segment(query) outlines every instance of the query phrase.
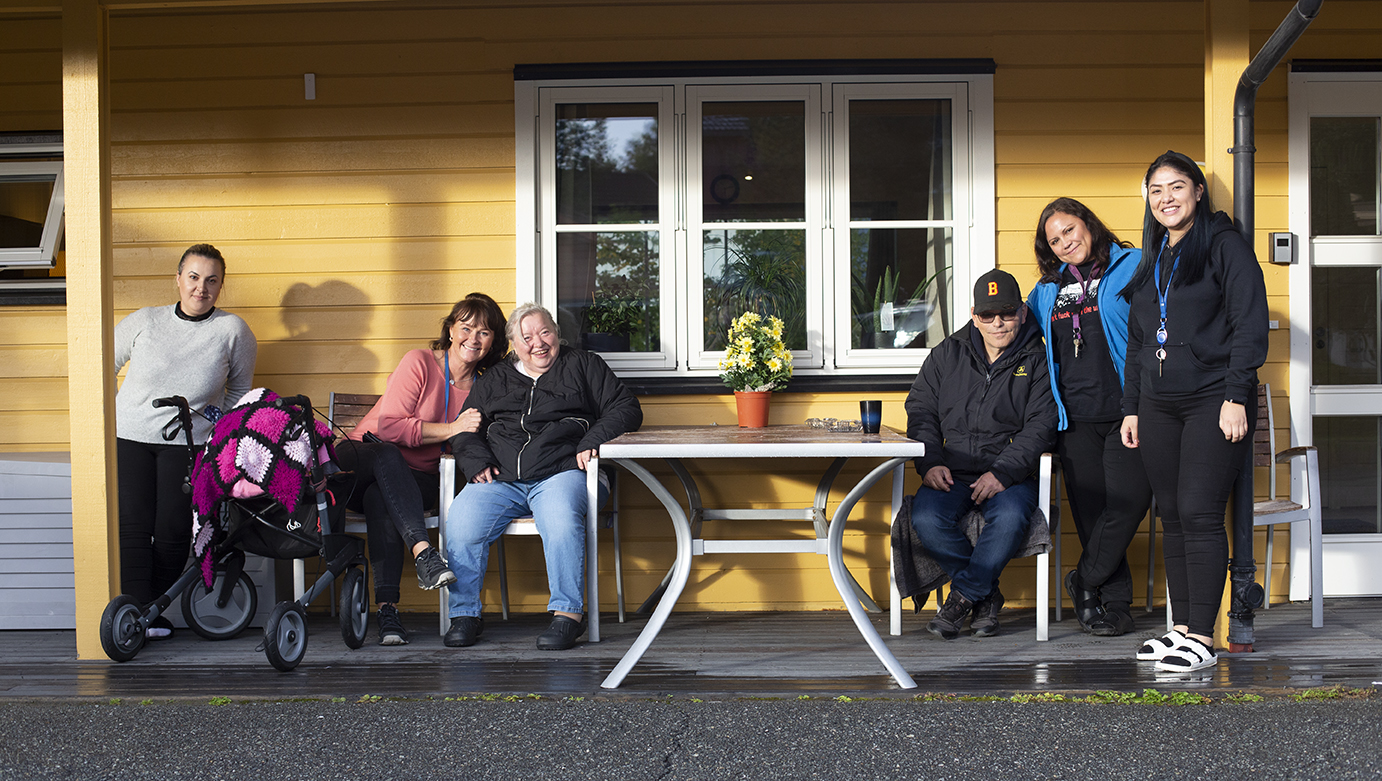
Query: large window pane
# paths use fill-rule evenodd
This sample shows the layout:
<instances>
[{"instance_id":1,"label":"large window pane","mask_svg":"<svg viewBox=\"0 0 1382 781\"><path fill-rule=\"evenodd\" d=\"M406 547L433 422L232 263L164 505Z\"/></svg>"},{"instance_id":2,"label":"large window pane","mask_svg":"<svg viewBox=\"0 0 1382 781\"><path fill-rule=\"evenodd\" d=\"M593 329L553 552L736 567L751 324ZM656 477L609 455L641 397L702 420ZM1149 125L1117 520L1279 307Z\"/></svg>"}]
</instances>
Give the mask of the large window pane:
<instances>
[{"instance_id":1,"label":"large window pane","mask_svg":"<svg viewBox=\"0 0 1382 781\"><path fill-rule=\"evenodd\" d=\"M951 131L950 100L854 100L849 103L850 219L855 221L876 220L943 220L951 218Z\"/></svg>"},{"instance_id":2,"label":"large window pane","mask_svg":"<svg viewBox=\"0 0 1382 781\"><path fill-rule=\"evenodd\" d=\"M1374 417L1321 417L1313 418L1315 444L1319 453L1323 527L1325 534L1382 533L1382 513L1379 509L1379 493L1382 489L1382 465L1379 461L1379 423L1381 419Z\"/></svg>"},{"instance_id":3,"label":"large window pane","mask_svg":"<svg viewBox=\"0 0 1382 781\"><path fill-rule=\"evenodd\" d=\"M587 348L608 352L660 352L660 263L658 233L650 231L633 232L560 233L557 239L559 308L558 317L564 338ZM590 337L591 333L606 334L618 338Z\"/></svg>"},{"instance_id":4,"label":"large window pane","mask_svg":"<svg viewBox=\"0 0 1382 781\"><path fill-rule=\"evenodd\" d=\"M659 219L658 198L657 104L561 104L557 106L556 135L557 223L564 224L656 223Z\"/></svg>"},{"instance_id":5,"label":"large window pane","mask_svg":"<svg viewBox=\"0 0 1382 781\"><path fill-rule=\"evenodd\" d=\"M0 248L27 248L39 246L49 206L52 199L54 183L53 177L15 177L0 181Z\"/></svg>"},{"instance_id":6,"label":"large window pane","mask_svg":"<svg viewBox=\"0 0 1382 781\"><path fill-rule=\"evenodd\" d=\"M1310 186L1311 229L1313 235L1379 235L1379 120L1375 117L1313 117L1311 121Z\"/></svg>"},{"instance_id":7,"label":"large window pane","mask_svg":"<svg viewBox=\"0 0 1382 781\"><path fill-rule=\"evenodd\" d=\"M1350 385L1382 383L1378 357L1379 336L1382 332L1382 322L1379 318L1379 269L1351 267L1314 267L1312 274L1312 343L1313 383L1317 385Z\"/></svg>"},{"instance_id":8,"label":"large window pane","mask_svg":"<svg viewBox=\"0 0 1382 781\"><path fill-rule=\"evenodd\" d=\"M704 326L705 350L722 350L731 321L747 310L766 316L776 316L784 322L784 342L789 350L806 350L806 311L805 232L801 230L750 230L714 229L703 232Z\"/></svg>"},{"instance_id":9,"label":"large window pane","mask_svg":"<svg viewBox=\"0 0 1382 781\"><path fill-rule=\"evenodd\" d=\"M702 105L702 202L704 222L797 222L805 220L805 119L803 102L765 101L761 102L707 102Z\"/></svg>"},{"instance_id":10,"label":"large window pane","mask_svg":"<svg viewBox=\"0 0 1382 781\"><path fill-rule=\"evenodd\" d=\"M948 335L951 256L951 229L857 229L850 231L851 292L851 347L890 349L932 347Z\"/></svg>"}]
</instances>

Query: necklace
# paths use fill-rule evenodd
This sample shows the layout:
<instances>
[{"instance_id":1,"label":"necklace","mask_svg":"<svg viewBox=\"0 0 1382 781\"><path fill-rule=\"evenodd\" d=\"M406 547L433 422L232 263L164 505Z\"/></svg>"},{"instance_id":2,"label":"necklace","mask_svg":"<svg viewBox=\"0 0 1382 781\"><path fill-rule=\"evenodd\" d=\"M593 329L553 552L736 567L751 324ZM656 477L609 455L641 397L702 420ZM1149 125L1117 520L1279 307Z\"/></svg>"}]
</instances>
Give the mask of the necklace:
<instances>
[{"instance_id":1,"label":"necklace","mask_svg":"<svg viewBox=\"0 0 1382 781\"><path fill-rule=\"evenodd\" d=\"M1080 310L1088 297L1090 282L1098 277L1097 267L1092 273L1088 281L1080 273L1078 267L1068 263L1067 268L1079 283L1081 287L1081 293L1076 301L1076 305L1072 317L1073 342L1075 358L1079 358L1083 343L1080 319Z\"/></svg>"}]
</instances>

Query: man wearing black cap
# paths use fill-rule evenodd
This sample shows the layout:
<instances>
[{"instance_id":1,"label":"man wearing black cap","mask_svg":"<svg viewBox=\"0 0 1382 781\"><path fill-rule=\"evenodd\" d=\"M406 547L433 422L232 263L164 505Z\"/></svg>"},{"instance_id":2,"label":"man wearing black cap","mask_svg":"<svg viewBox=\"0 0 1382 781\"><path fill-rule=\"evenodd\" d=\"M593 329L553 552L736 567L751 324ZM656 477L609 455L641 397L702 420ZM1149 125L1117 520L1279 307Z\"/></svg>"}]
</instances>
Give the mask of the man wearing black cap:
<instances>
[{"instance_id":1,"label":"man wearing black cap","mask_svg":"<svg viewBox=\"0 0 1382 781\"><path fill-rule=\"evenodd\" d=\"M1005 271L993 270L980 277L975 286L971 321L937 346L926 359L907 397L908 436L927 445L925 456L914 463L924 480L912 503L911 521L924 548L946 572L952 582L949 597L926 629L947 640L958 636L967 618L976 638L998 633L997 615L1004 601L997 585L1000 573L1025 540L1028 521L1037 505L1036 473L1041 453L1054 447L1057 418L1039 326L1026 317L1027 311L1017 281ZM986 520L976 543L970 544L959 523L976 506Z\"/></svg>"}]
</instances>

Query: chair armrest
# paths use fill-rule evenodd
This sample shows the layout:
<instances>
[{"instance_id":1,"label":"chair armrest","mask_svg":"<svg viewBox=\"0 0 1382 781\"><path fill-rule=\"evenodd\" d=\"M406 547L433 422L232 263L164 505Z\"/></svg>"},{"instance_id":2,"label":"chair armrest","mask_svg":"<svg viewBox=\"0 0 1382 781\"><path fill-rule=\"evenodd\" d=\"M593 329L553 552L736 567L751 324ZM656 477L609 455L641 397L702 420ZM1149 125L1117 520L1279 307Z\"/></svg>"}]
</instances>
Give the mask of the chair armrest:
<instances>
[{"instance_id":1,"label":"chair armrest","mask_svg":"<svg viewBox=\"0 0 1382 781\"><path fill-rule=\"evenodd\" d=\"M1285 463L1293 458L1303 456L1311 451L1315 451L1317 448L1313 446L1297 446L1282 451L1275 456L1276 463Z\"/></svg>"}]
</instances>

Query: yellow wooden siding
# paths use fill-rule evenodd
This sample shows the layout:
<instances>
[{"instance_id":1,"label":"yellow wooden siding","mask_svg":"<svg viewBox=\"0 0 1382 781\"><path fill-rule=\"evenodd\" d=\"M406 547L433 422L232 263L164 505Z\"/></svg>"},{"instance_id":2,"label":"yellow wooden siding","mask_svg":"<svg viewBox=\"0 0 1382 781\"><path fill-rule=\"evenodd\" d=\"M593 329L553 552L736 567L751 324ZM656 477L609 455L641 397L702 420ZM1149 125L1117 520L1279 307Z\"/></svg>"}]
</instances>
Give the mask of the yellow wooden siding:
<instances>
[{"instance_id":1,"label":"yellow wooden siding","mask_svg":"<svg viewBox=\"0 0 1382 781\"><path fill-rule=\"evenodd\" d=\"M988 57L994 59L997 257L1028 289L1037 277L1031 246L1036 217L1049 199L1066 194L1088 203L1122 238L1138 243L1143 209L1138 184L1148 162L1168 147L1203 156L1204 11L1202 2L1119 2L713 3L552 1L536 7L445 8L383 4L111 11L112 155L117 314L173 301L172 266L187 244L208 240L224 250L230 267L222 305L246 318L261 342L257 382L287 393L306 392L323 405L329 390L378 392L402 353L431 339L448 304L473 289L491 292L507 310L514 302L513 65L589 61ZM65 335L61 309L0 310L0 341L0 449L65 448ZM710 556L695 559L686 609L840 607L820 557ZM5 15L0 24L0 130L52 129L61 125L60 24L53 16ZM1267 232L1287 225L1285 79L1279 71L1260 92L1258 122L1258 250ZM639 484L623 481L627 577L635 604L660 580L673 548L666 516ZM1291 55L1299 57L1374 57L1382 15L1376 3L1333 0ZM886 492L878 488L861 505L846 544L858 579L877 595L886 588ZM809 501L815 480L801 466L772 478L726 467L712 472L708 495L753 496L761 503ZM644 398L649 423L733 422L732 402L725 396ZM794 422L813 415L853 417L855 394L778 394L772 421ZM517 604L540 610L546 592L533 542L519 540L510 555ZM1274 331L1264 377L1275 388L1279 436L1287 430L1288 334ZM1292 3L1253 2L1253 49L1258 48ZM1015 562L1002 583L1013 604L1031 601L1031 561ZM1272 317L1286 325L1289 311L1284 271L1266 267ZM885 394L885 424L903 426L902 393ZM1129 552L1140 582L1147 541L1144 533ZM1064 567L1072 565L1080 547L1067 522ZM317 100L304 101L302 75L316 73ZM432 596L410 591L407 604L430 610ZM753 524L734 524L725 533L756 534Z\"/></svg>"}]
</instances>

